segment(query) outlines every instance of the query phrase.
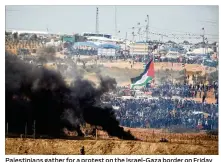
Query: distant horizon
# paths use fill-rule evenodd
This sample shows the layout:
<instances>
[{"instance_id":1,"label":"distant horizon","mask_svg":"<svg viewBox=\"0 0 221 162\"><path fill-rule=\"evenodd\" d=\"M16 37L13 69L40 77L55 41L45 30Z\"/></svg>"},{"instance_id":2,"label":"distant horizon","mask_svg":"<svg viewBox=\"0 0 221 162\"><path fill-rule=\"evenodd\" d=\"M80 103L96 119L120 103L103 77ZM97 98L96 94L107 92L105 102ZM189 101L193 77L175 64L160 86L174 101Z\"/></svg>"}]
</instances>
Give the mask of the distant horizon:
<instances>
[{"instance_id":1,"label":"distant horizon","mask_svg":"<svg viewBox=\"0 0 221 162\"><path fill-rule=\"evenodd\" d=\"M117 36L124 39L127 37L127 39L132 40L132 32L134 31L136 40L139 41L146 40L146 32L145 30L147 22L144 21L149 14L149 27L148 38L151 40L161 40L165 41L170 40L176 42L181 42L185 40L189 41L191 43L201 42L202 38L203 30L205 31L205 35L208 39L209 43L219 41L219 6L115 6L40 6L6 6L6 30L17 30L40 31L48 32L54 34L71 34L76 33L81 34L84 32L90 32L95 33L96 27L96 7L99 7L99 33L110 34L113 36ZM139 28L141 28L139 37Z\"/></svg>"}]
</instances>

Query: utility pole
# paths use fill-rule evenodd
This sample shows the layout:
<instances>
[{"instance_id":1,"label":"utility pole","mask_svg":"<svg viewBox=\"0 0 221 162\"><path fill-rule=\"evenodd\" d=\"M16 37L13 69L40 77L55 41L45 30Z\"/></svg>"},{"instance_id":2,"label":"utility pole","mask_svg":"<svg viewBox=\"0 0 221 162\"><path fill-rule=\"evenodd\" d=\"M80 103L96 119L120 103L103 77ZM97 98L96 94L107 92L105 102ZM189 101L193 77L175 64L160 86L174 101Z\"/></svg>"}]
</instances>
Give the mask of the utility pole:
<instances>
[{"instance_id":1,"label":"utility pole","mask_svg":"<svg viewBox=\"0 0 221 162\"><path fill-rule=\"evenodd\" d=\"M203 40L203 52L205 55L205 32L204 28L202 28L203 34L202 36Z\"/></svg>"},{"instance_id":2,"label":"utility pole","mask_svg":"<svg viewBox=\"0 0 221 162\"><path fill-rule=\"evenodd\" d=\"M149 15L147 15L147 19L144 21L147 22L146 27L146 51L148 54L148 39L149 25Z\"/></svg>"},{"instance_id":3,"label":"utility pole","mask_svg":"<svg viewBox=\"0 0 221 162\"><path fill-rule=\"evenodd\" d=\"M142 28L138 27L138 30L139 40L140 42L140 33L141 29ZM139 21L137 24L139 26L140 25Z\"/></svg>"},{"instance_id":4,"label":"utility pole","mask_svg":"<svg viewBox=\"0 0 221 162\"><path fill-rule=\"evenodd\" d=\"M99 10L97 6L96 11L96 34L99 34Z\"/></svg>"},{"instance_id":5,"label":"utility pole","mask_svg":"<svg viewBox=\"0 0 221 162\"><path fill-rule=\"evenodd\" d=\"M146 27L146 43L148 41L148 37L149 27L149 15L147 15L147 19L144 21L147 22Z\"/></svg>"},{"instance_id":6,"label":"utility pole","mask_svg":"<svg viewBox=\"0 0 221 162\"><path fill-rule=\"evenodd\" d=\"M125 42L125 53L126 51L127 47L126 49L127 36L127 33L126 31Z\"/></svg>"},{"instance_id":7,"label":"utility pole","mask_svg":"<svg viewBox=\"0 0 221 162\"><path fill-rule=\"evenodd\" d=\"M134 27L132 27L132 57L133 59L134 51L134 38L135 34L134 31Z\"/></svg>"},{"instance_id":8,"label":"utility pole","mask_svg":"<svg viewBox=\"0 0 221 162\"><path fill-rule=\"evenodd\" d=\"M132 27L132 41L134 42L135 33L134 32L134 27Z\"/></svg>"}]
</instances>

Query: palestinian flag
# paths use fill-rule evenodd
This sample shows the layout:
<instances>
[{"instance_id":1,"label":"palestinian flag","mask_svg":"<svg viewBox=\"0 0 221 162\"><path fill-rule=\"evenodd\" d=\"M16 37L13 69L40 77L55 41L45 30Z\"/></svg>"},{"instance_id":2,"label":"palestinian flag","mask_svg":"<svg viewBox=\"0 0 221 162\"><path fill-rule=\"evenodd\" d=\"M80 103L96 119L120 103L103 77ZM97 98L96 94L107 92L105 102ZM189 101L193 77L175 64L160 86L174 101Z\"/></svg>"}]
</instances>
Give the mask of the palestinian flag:
<instances>
[{"instance_id":1,"label":"palestinian flag","mask_svg":"<svg viewBox=\"0 0 221 162\"><path fill-rule=\"evenodd\" d=\"M132 89L136 86L144 86L152 81L154 77L154 63L152 59L148 64L146 64L145 68L143 73L140 74L140 76L133 78L131 78L131 89Z\"/></svg>"}]
</instances>

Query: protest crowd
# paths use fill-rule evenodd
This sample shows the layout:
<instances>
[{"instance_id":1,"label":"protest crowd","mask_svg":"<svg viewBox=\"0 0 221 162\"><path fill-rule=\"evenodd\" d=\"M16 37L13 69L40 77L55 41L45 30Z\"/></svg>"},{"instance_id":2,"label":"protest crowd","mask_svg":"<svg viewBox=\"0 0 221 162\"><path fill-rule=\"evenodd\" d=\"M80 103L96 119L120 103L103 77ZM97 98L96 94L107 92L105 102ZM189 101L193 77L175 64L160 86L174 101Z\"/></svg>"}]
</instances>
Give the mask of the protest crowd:
<instances>
[{"instance_id":1,"label":"protest crowd","mask_svg":"<svg viewBox=\"0 0 221 162\"><path fill-rule=\"evenodd\" d=\"M203 84L192 86L194 85L187 85L167 83L158 86L153 88L144 88L139 91L144 92L142 93L150 92L148 96L137 96L133 92L131 96L122 96L127 94L126 87L119 87L118 92L123 89L125 93L123 94L106 99L106 101L116 109L116 116L122 126L128 127L153 128L168 128L174 126L179 126L192 129L196 129L213 130L218 128L218 85L215 81L213 85L203 85ZM217 97L216 103L211 104L206 102L206 94L210 91L214 91L214 96ZM202 98L203 102L198 102L193 99L198 95L199 97L201 93Z\"/></svg>"},{"instance_id":2,"label":"protest crowd","mask_svg":"<svg viewBox=\"0 0 221 162\"><path fill-rule=\"evenodd\" d=\"M118 98L111 101L112 105L120 107L116 112L116 115L119 120L121 125L128 127L138 127L145 128L143 127L158 128L166 128L173 125L182 125L188 128L198 128L202 127L209 130L218 128L218 116L216 116L218 111L218 105L216 104L199 103L193 100L188 100L165 98L138 99L133 99L123 100Z\"/></svg>"},{"instance_id":3,"label":"protest crowd","mask_svg":"<svg viewBox=\"0 0 221 162\"><path fill-rule=\"evenodd\" d=\"M216 101L217 105L218 103L218 82L214 80L213 84L207 84L209 85L201 84L194 85L190 84L191 85L185 84L177 84L167 83L160 85L157 87L147 89L143 90L146 91L148 90L152 92L152 96L160 96L169 97L176 96L190 98L195 98L197 97L202 98L202 102L204 102L207 96L207 94L209 91L213 91Z\"/></svg>"}]
</instances>

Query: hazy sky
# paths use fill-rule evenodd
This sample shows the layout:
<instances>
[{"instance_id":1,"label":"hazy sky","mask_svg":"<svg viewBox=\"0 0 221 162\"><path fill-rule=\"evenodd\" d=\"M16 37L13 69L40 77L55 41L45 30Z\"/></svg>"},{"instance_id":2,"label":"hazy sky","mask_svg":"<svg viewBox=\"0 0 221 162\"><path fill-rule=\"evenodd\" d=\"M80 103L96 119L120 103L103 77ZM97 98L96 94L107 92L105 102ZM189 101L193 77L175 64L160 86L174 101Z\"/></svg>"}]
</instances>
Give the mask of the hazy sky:
<instances>
[{"instance_id":1,"label":"hazy sky","mask_svg":"<svg viewBox=\"0 0 221 162\"><path fill-rule=\"evenodd\" d=\"M143 26L142 31L144 31L146 23L145 20L147 15L149 15L149 31L155 33L153 34L149 33L149 38L153 40L156 39L162 39L162 37L155 34L167 34L170 38L163 37L164 40L170 39L171 40L180 41L184 39L193 42L197 41L193 34L199 35L202 34L202 28L205 27L205 33L210 43L211 42L218 40L219 28L218 23L219 25L219 10L218 6L116 6L117 28L117 30L120 31L119 36L125 38L126 32L129 39L132 39L132 27L137 27L137 23L140 22L140 26ZM96 26L96 7L99 7L99 32L115 34L115 6L6 6L6 29L35 30L44 31L48 28L50 33L70 33L95 32ZM138 28L135 28L135 35L138 31ZM137 35L134 39L140 39ZM191 36L185 34L191 34ZM141 39L145 37L141 37Z\"/></svg>"}]
</instances>

